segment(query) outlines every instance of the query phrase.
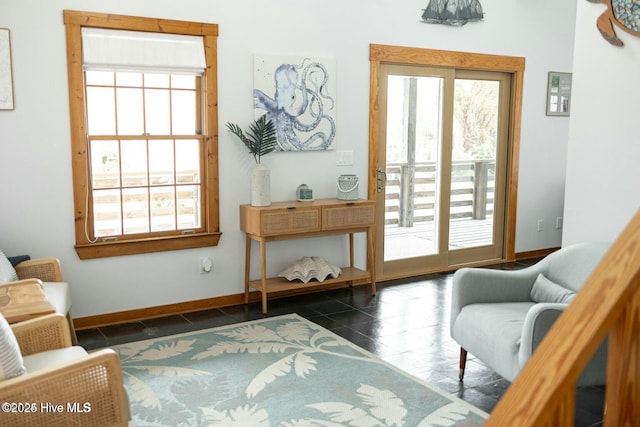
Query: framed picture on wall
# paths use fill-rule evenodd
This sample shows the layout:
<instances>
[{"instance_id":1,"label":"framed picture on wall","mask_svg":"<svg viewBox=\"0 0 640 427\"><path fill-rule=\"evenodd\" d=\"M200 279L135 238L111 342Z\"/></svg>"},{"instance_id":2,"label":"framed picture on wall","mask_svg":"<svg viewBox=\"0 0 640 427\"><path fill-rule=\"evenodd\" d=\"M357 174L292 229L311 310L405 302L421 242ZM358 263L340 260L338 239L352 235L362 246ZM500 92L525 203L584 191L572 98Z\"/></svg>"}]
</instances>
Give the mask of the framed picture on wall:
<instances>
[{"instance_id":1,"label":"framed picture on wall","mask_svg":"<svg viewBox=\"0 0 640 427\"><path fill-rule=\"evenodd\" d=\"M332 150L336 132L336 101L337 97L336 72L336 58L326 58L299 56L256 54L254 58L254 106L256 119L265 114L268 120L273 120L276 130L277 142L276 151L317 151Z\"/></svg>"},{"instance_id":2,"label":"framed picture on wall","mask_svg":"<svg viewBox=\"0 0 640 427\"><path fill-rule=\"evenodd\" d=\"M14 110L12 70L10 40L9 29L4 28L0 28L0 110Z\"/></svg>"},{"instance_id":3,"label":"framed picture on wall","mask_svg":"<svg viewBox=\"0 0 640 427\"><path fill-rule=\"evenodd\" d=\"M547 98L546 105L546 115L551 116L570 116L571 96L572 73L554 72L549 72L548 75Z\"/></svg>"}]
</instances>

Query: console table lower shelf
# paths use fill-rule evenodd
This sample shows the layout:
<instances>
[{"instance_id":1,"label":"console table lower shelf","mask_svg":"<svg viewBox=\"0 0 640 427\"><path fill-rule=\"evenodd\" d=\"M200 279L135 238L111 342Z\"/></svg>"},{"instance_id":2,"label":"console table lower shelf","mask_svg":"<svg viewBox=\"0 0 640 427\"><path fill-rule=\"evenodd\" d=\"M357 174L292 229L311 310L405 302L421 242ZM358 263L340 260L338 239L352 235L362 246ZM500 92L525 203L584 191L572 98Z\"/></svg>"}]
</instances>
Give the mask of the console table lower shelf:
<instances>
[{"instance_id":1,"label":"console table lower shelf","mask_svg":"<svg viewBox=\"0 0 640 427\"><path fill-rule=\"evenodd\" d=\"M302 289L309 289L323 287L328 287L335 284L366 285L370 283L371 275L366 271L352 267L343 267L339 276L335 278L329 277L322 281L312 280L307 283L297 280L290 281L282 277L269 278L265 280L264 289L262 280L253 280L249 281L249 286L262 293L263 301L270 294L287 291L292 291Z\"/></svg>"}]
</instances>

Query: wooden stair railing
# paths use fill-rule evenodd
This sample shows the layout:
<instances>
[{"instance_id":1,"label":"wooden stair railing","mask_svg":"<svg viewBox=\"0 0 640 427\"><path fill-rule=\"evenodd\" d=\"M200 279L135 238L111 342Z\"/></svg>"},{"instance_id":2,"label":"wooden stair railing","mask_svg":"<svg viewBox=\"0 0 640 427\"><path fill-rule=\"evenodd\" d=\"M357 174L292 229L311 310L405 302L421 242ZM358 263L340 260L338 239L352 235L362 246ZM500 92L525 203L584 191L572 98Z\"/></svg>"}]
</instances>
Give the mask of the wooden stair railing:
<instances>
[{"instance_id":1,"label":"wooden stair railing","mask_svg":"<svg viewBox=\"0 0 640 427\"><path fill-rule=\"evenodd\" d=\"M605 337L609 334L608 359L604 422L605 427L640 426L640 209L606 254L568 308L559 318L491 414L485 425L510 427L531 426L574 426L576 391L576 380Z\"/></svg>"}]
</instances>

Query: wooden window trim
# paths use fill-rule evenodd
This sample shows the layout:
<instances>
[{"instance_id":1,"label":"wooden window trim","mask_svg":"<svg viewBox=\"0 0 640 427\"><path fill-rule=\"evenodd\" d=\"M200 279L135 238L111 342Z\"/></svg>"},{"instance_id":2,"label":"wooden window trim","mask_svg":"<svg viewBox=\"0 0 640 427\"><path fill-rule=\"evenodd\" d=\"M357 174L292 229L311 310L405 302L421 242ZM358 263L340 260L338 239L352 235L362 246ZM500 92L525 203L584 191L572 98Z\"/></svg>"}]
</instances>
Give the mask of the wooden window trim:
<instances>
[{"instance_id":1,"label":"wooden window trim","mask_svg":"<svg viewBox=\"0 0 640 427\"><path fill-rule=\"evenodd\" d=\"M217 245L221 236L219 224L218 143L217 80L217 46L218 26L213 24L64 10L64 21L66 28L72 158L72 166L74 194L75 246L76 251L81 259L87 259L213 246ZM88 206L88 179L87 172L89 164L85 123L85 95L83 79L81 27L91 27L200 36L204 37L205 57L207 65L203 78L204 86L202 95L205 99L204 106L206 110L203 132L205 151L203 178L205 183L204 202L203 232L179 236L143 238L135 240L130 240L90 243L86 231L86 222Z\"/></svg>"}]
</instances>

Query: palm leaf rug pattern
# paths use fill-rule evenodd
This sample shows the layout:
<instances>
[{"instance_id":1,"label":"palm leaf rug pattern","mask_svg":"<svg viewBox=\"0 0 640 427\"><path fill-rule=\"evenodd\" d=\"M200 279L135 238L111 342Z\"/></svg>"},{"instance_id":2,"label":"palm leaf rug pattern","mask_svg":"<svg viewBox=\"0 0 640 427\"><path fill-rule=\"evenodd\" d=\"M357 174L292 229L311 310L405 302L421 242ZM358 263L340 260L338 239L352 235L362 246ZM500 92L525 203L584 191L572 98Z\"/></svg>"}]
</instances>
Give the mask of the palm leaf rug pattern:
<instances>
[{"instance_id":1,"label":"palm leaf rug pattern","mask_svg":"<svg viewBox=\"0 0 640 427\"><path fill-rule=\"evenodd\" d=\"M488 414L407 374L323 328L297 315L292 314L167 337L115 346L121 360L125 382L131 406L132 420L137 426L278 426L282 427L391 426L481 426Z\"/></svg>"}]
</instances>

